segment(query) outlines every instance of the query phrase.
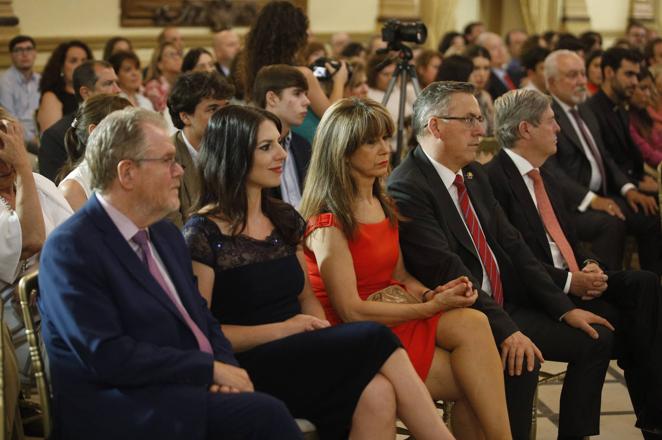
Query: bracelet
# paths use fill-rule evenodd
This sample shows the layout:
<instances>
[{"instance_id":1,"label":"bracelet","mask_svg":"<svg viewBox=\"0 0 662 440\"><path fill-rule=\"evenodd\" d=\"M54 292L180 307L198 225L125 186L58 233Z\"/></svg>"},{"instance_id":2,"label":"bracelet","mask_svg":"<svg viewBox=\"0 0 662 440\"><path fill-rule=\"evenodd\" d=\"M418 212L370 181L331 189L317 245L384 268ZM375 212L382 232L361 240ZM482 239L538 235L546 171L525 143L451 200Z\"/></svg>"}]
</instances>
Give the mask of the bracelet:
<instances>
[{"instance_id":1,"label":"bracelet","mask_svg":"<svg viewBox=\"0 0 662 440\"><path fill-rule=\"evenodd\" d=\"M433 292L432 289L426 289L428 290L424 291L421 297L421 299L424 301L422 302L427 302L426 296L429 292Z\"/></svg>"}]
</instances>

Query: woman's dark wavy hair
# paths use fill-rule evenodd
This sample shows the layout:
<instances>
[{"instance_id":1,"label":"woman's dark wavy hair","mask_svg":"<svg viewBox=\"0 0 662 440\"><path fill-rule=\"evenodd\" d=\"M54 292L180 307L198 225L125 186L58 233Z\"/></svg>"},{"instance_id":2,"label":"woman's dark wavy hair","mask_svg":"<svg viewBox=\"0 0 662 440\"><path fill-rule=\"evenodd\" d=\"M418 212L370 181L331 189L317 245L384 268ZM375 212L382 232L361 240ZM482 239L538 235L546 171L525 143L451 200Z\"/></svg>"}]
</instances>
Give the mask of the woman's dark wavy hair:
<instances>
[{"instance_id":1,"label":"woman's dark wavy hair","mask_svg":"<svg viewBox=\"0 0 662 440\"><path fill-rule=\"evenodd\" d=\"M206 49L201 47L197 47L189 50L184 57L182 63L181 72L183 73L188 72L193 70L198 62L199 59L202 54L206 54L213 58L212 54Z\"/></svg>"},{"instance_id":2,"label":"woman's dark wavy hair","mask_svg":"<svg viewBox=\"0 0 662 440\"><path fill-rule=\"evenodd\" d=\"M247 35L244 53L243 78L245 90L245 96L251 96L253 84L258 71L264 66L275 64L287 64L294 65L298 64L296 57L298 53L307 43L307 32L309 25L309 19L301 9L286 1L274 1L268 3L262 8Z\"/></svg>"},{"instance_id":3,"label":"woman's dark wavy hair","mask_svg":"<svg viewBox=\"0 0 662 440\"><path fill-rule=\"evenodd\" d=\"M265 121L273 121L279 132L283 129L280 120L272 113L259 108L236 105L229 105L218 110L211 117L201 144L198 169L201 183L201 190L199 198L194 209L198 210L211 205L211 209L203 211L207 215L215 215L229 223L231 235L236 236L245 229L247 222L247 195L246 186L247 178L253 165L253 155L257 146L259 125ZM292 207L284 202L269 196L271 188L263 188L262 193L262 209L286 242L293 245L298 244L301 240L299 223L292 221Z\"/></svg>"},{"instance_id":4,"label":"woman's dark wavy hair","mask_svg":"<svg viewBox=\"0 0 662 440\"><path fill-rule=\"evenodd\" d=\"M463 35L458 32L454 31L449 31L443 35L438 45L438 51L443 55L452 46L453 40L457 37L463 37Z\"/></svg>"},{"instance_id":5,"label":"woman's dark wavy hair","mask_svg":"<svg viewBox=\"0 0 662 440\"><path fill-rule=\"evenodd\" d=\"M116 36L109 39L105 44L102 59L109 62L111 56L114 54L113 52L115 45L119 42L126 42L129 47L131 52L133 51L133 47L131 41L124 37L120 36Z\"/></svg>"},{"instance_id":6,"label":"woman's dark wavy hair","mask_svg":"<svg viewBox=\"0 0 662 440\"><path fill-rule=\"evenodd\" d=\"M88 60L94 60L93 54L89 47L83 42L79 40L72 40L67 42L62 43L55 48L47 62L42 74L41 80L39 86L40 92L43 93L50 91L57 95L63 92L65 88L65 81L62 75L61 75L67 52L72 47L78 47L82 49L86 52Z\"/></svg>"},{"instance_id":7,"label":"woman's dark wavy hair","mask_svg":"<svg viewBox=\"0 0 662 440\"><path fill-rule=\"evenodd\" d=\"M67 159L63 167L59 170L57 180L60 181L70 173L82 160L85 154L86 145L89 137L88 127L93 124L98 125L106 116L114 111L122 109L133 105L126 99L117 95L103 94L99 94L94 96L83 102L79 106L71 126L66 130L64 142L67 155Z\"/></svg>"}]
</instances>

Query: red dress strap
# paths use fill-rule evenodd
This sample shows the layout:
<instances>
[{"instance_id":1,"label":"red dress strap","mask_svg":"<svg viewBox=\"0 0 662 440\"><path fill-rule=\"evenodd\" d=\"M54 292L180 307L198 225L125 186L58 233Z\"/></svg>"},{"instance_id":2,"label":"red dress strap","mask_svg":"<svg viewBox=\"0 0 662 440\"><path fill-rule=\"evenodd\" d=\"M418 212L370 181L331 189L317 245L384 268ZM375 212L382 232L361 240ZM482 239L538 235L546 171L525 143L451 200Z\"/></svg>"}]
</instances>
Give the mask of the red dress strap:
<instances>
[{"instance_id":1,"label":"red dress strap","mask_svg":"<svg viewBox=\"0 0 662 440\"><path fill-rule=\"evenodd\" d=\"M315 229L334 226L339 228L340 226L335 217L333 213L323 213L314 216L309 219L307 225L304 237L306 237L312 233Z\"/></svg>"}]
</instances>

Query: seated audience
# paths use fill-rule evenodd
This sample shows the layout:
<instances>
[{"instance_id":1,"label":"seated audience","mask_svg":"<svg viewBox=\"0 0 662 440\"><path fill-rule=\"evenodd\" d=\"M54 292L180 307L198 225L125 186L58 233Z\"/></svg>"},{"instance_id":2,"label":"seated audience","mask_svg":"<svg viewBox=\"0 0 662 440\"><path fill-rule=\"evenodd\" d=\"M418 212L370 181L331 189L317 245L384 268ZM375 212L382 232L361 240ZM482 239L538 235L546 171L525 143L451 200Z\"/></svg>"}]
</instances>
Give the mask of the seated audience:
<instances>
[{"instance_id":1,"label":"seated audience","mask_svg":"<svg viewBox=\"0 0 662 440\"><path fill-rule=\"evenodd\" d=\"M368 87L365 63L361 59L356 59L350 62L349 66L352 71L352 75L346 84L344 95L345 98L350 97L367 98L369 87Z\"/></svg>"},{"instance_id":2,"label":"seated audience","mask_svg":"<svg viewBox=\"0 0 662 440\"><path fill-rule=\"evenodd\" d=\"M348 70L345 62L341 62L339 69L334 73L331 79L331 93L327 96L311 69L306 66L297 65L297 57L301 49L306 45L308 40L309 20L305 13L298 7L287 1L273 1L266 4L260 11L253 25L247 34L244 55L244 74L242 79L247 97L251 97L256 75L263 66L278 64L286 64L295 66L305 75L308 86L308 94L310 101L310 111L304 123L295 130L299 134L311 142L319 120L331 103L342 98L348 77Z\"/></svg>"},{"instance_id":3,"label":"seated audience","mask_svg":"<svg viewBox=\"0 0 662 440\"><path fill-rule=\"evenodd\" d=\"M463 31L463 33L466 45L478 44L476 40L479 35L485 32L485 23L478 21L474 22L471 22L466 25Z\"/></svg>"},{"instance_id":4,"label":"seated audience","mask_svg":"<svg viewBox=\"0 0 662 440\"><path fill-rule=\"evenodd\" d=\"M216 70L214 59L212 55L207 49L199 47L199 48L190 49L186 54L183 59L181 67L181 72L184 73L191 71L202 72L212 72Z\"/></svg>"},{"instance_id":5,"label":"seated audience","mask_svg":"<svg viewBox=\"0 0 662 440\"><path fill-rule=\"evenodd\" d=\"M179 29L175 26L167 26L157 35L157 46L160 46L166 43L169 43L173 45L181 56L183 56L185 46L183 38Z\"/></svg>"},{"instance_id":6,"label":"seated audience","mask_svg":"<svg viewBox=\"0 0 662 440\"><path fill-rule=\"evenodd\" d=\"M586 31L579 35L580 40L584 46L584 53L588 54L594 51L602 51L602 37L600 33L593 31Z\"/></svg>"},{"instance_id":7,"label":"seated audience","mask_svg":"<svg viewBox=\"0 0 662 440\"><path fill-rule=\"evenodd\" d=\"M657 401L662 392L662 334L657 328L662 325L660 317L662 298L659 277L648 271L604 271L595 258L581 249L577 240L554 175L540 168L555 151L556 134L560 129L555 120L550 98L534 91L513 91L505 94L495 102L497 127L496 137L503 148L486 167L495 196L511 223L518 229L536 257L543 265L558 287L562 289L577 306L605 316L616 325L615 341L622 341L622 345L615 344L614 353L625 372L626 381L635 412L639 417L638 426L648 429L662 428L660 418L662 407Z\"/></svg>"},{"instance_id":8,"label":"seated audience","mask_svg":"<svg viewBox=\"0 0 662 440\"><path fill-rule=\"evenodd\" d=\"M643 54L647 41L647 30L645 26L640 22L636 20L630 20L626 29L625 37L631 48L639 52L640 55Z\"/></svg>"},{"instance_id":9,"label":"seated audience","mask_svg":"<svg viewBox=\"0 0 662 440\"><path fill-rule=\"evenodd\" d=\"M179 194L180 203L179 209L170 213L168 217L178 228L182 228L200 194L200 185L197 167L201 144L209 119L214 112L228 104L235 89L219 74L215 72L191 72L180 76L177 80L168 99L168 110L171 118L177 130L172 137L172 141L176 149L176 160L184 169Z\"/></svg>"},{"instance_id":10,"label":"seated audience","mask_svg":"<svg viewBox=\"0 0 662 440\"><path fill-rule=\"evenodd\" d=\"M555 46L554 50L568 50L577 53L583 60L585 57L585 46L574 34L568 33L563 33L559 35L558 41Z\"/></svg>"},{"instance_id":11,"label":"seated audience","mask_svg":"<svg viewBox=\"0 0 662 440\"><path fill-rule=\"evenodd\" d=\"M347 60L351 62L356 59L364 62L367 55L367 51L364 45L358 42L350 42L343 50L341 53L341 58Z\"/></svg>"},{"instance_id":12,"label":"seated audience","mask_svg":"<svg viewBox=\"0 0 662 440\"><path fill-rule=\"evenodd\" d=\"M381 49L385 49L387 46L387 42L384 41L381 34L375 34L370 37L368 41L367 48L367 52L366 57L369 58L376 54Z\"/></svg>"},{"instance_id":13,"label":"seated audience","mask_svg":"<svg viewBox=\"0 0 662 440\"><path fill-rule=\"evenodd\" d=\"M78 104L75 94L75 87L73 83L73 73L78 66L87 60L93 60L93 54L86 44L77 40L73 40L59 44L49 58L43 71L39 87L41 98L37 114L37 118L40 134L44 132L64 116L72 114L77 108Z\"/></svg>"},{"instance_id":14,"label":"seated audience","mask_svg":"<svg viewBox=\"0 0 662 440\"><path fill-rule=\"evenodd\" d=\"M34 65L37 54L36 45L32 37L24 35L18 35L9 40L9 50L12 64L0 79L0 105L4 108L19 121L24 130L24 138L31 152L36 153L39 142L39 135L35 120L35 112L39 106L40 97L39 86L41 75L34 71Z\"/></svg>"},{"instance_id":15,"label":"seated audience","mask_svg":"<svg viewBox=\"0 0 662 440\"><path fill-rule=\"evenodd\" d=\"M395 438L395 420L396 410L417 438L451 438L436 412L429 395L395 336L385 327L366 322L330 328L321 306L311 290L305 273L301 244L305 222L292 207L268 196L268 191L280 184L280 174L286 154L280 145L280 121L273 115L260 109L232 106L218 111L212 117L201 148L200 172L203 188L198 212L189 219L184 230L201 292L235 350L238 361L254 382L256 390L268 393L284 401L294 416L309 419L314 423L321 438L334 439L359 438Z\"/></svg>"},{"instance_id":16,"label":"seated audience","mask_svg":"<svg viewBox=\"0 0 662 440\"><path fill-rule=\"evenodd\" d=\"M394 130L394 125L385 108L373 101L350 98L334 104L324 116L318 130L301 209L308 222L305 244L305 254L312 287L323 306L327 318L332 324L368 320L384 323L399 337L420 377L424 380L434 400L454 400L453 425L457 438L511 438L505 403L502 369L487 321L482 313L468 308L476 299L476 293L466 277L458 277L444 285L439 284L425 285L409 274L403 263L398 242L398 216L390 200L384 193L381 180L386 176L389 165L389 140ZM371 294L388 296L389 292L408 299L408 304L371 301Z\"/></svg>"},{"instance_id":17,"label":"seated audience","mask_svg":"<svg viewBox=\"0 0 662 440\"><path fill-rule=\"evenodd\" d=\"M628 119L626 110L637 83L637 76L640 70L641 56L637 51L621 48L611 48L603 53L601 66L603 75L603 80L600 91L587 100L587 104L595 114L605 141L605 148L613 157L621 169L643 192L657 192L657 183L643 172L643 158L629 135L627 123Z\"/></svg>"},{"instance_id":18,"label":"seated audience","mask_svg":"<svg viewBox=\"0 0 662 440\"><path fill-rule=\"evenodd\" d=\"M526 75L526 71L522 64L523 45L529 36L522 29L515 29L507 32L504 38L504 41L509 55L509 59L506 70L513 81L518 87L521 86L520 82Z\"/></svg>"},{"instance_id":19,"label":"seated audience","mask_svg":"<svg viewBox=\"0 0 662 440\"><path fill-rule=\"evenodd\" d=\"M507 58L507 53L505 45L501 37L495 33L489 32L484 32L476 39L476 44L485 48L490 53L491 72L489 81L486 89L491 96L493 100L500 96L508 90L513 90L517 88L515 81L505 69Z\"/></svg>"},{"instance_id":20,"label":"seated audience","mask_svg":"<svg viewBox=\"0 0 662 440\"><path fill-rule=\"evenodd\" d=\"M449 31L444 34L441 39L439 43L437 51L445 58L446 57L453 55L461 54L465 48L465 40L462 34L458 32L454 31Z\"/></svg>"},{"instance_id":21,"label":"seated audience","mask_svg":"<svg viewBox=\"0 0 662 440\"><path fill-rule=\"evenodd\" d=\"M110 62L110 58L117 53L122 52L133 52L133 48L132 44L130 40L124 37L118 36L108 39L104 47L102 59L106 61Z\"/></svg>"},{"instance_id":22,"label":"seated audience","mask_svg":"<svg viewBox=\"0 0 662 440\"><path fill-rule=\"evenodd\" d=\"M484 118L485 136L493 136L494 130L494 114L493 101L491 95L487 89L491 81L492 73L490 68L491 62L490 53L481 46L474 45L467 48L464 55L471 60L473 64L473 71L467 80L459 80L473 84L475 88L475 96L479 104L483 118Z\"/></svg>"},{"instance_id":23,"label":"seated audience","mask_svg":"<svg viewBox=\"0 0 662 440\"><path fill-rule=\"evenodd\" d=\"M596 50L589 53L588 54L585 59L585 69L587 82L586 87L587 94L589 97L598 92L602 83L602 69L601 67L603 50Z\"/></svg>"},{"instance_id":24,"label":"seated audience","mask_svg":"<svg viewBox=\"0 0 662 440\"><path fill-rule=\"evenodd\" d=\"M351 37L348 33L344 32L338 32L333 34L332 34L330 38L331 56L335 58L340 58L343 50L345 49L347 45L351 43Z\"/></svg>"},{"instance_id":25,"label":"seated audience","mask_svg":"<svg viewBox=\"0 0 662 440\"><path fill-rule=\"evenodd\" d=\"M464 82L468 81L474 70L474 65L470 59L463 55L452 55L445 58L441 66L440 66L436 80L439 81L459 81Z\"/></svg>"},{"instance_id":26,"label":"seated audience","mask_svg":"<svg viewBox=\"0 0 662 440\"><path fill-rule=\"evenodd\" d=\"M239 37L235 31L231 29L224 29L214 34L212 42L213 49L216 60L216 69L222 76L226 77L230 76L230 72L232 64L240 50L241 45Z\"/></svg>"},{"instance_id":27,"label":"seated audience","mask_svg":"<svg viewBox=\"0 0 662 440\"><path fill-rule=\"evenodd\" d=\"M522 88L526 89L538 91L542 93L546 93L546 89L544 71L544 61L550 52L549 50L541 47L535 47L522 53L521 63L524 70L525 68L527 84Z\"/></svg>"},{"instance_id":28,"label":"seated audience","mask_svg":"<svg viewBox=\"0 0 662 440\"><path fill-rule=\"evenodd\" d=\"M0 150L0 290L15 282L38 262L38 256L45 239L54 229L71 215L72 211L63 196L48 179L32 172L32 167L24 143L22 127L10 114L0 107L0 140L4 146Z\"/></svg>"},{"instance_id":29,"label":"seated audience","mask_svg":"<svg viewBox=\"0 0 662 440\"><path fill-rule=\"evenodd\" d=\"M182 54L176 45L166 41L154 50L147 71L144 94L152 103L155 111L162 113L166 108L168 95L177 78L181 72L182 66Z\"/></svg>"},{"instance_id":30,"label":"seated audience","mask_svg":"<svg viewBox=\"0 0 662 440\"><path fill-rule=\"evenodd\" d=\"M657 37L648 42L644 51L644 61L649 67L658 64L662 64L662 38Z\"/></svg>"},{"instance_id":31,"label":"seated audience","mask_svg":"<svg viewBox=\"0 0 662 440\"><path fill-rule=\"evenodd\" d=\"M134 107L140 107L149 110L154 110L152 103L148 98L143 95L142 79L140 61L135 52L119 52L112 55L108 61L112 66L118 77L118 85L121 90L120 95L129 100Z\"/></svg>"},{"instance_id":32,"label":"seated audience","mask_svg":"<svg viewBox=\"0 0 662 440\"><path fill-rule=\"evenodd\" d=\"M620 169L615 159L605 147L608 142L615 142L630 137L622 110L614 111L610 99L604 92L604 82L600 91L590 99L600 99L606 108L598 109L600 116L587 105L580 105L586 100L586 82L584 62L573 51L556 51L546 58L545 65L545 75L549 93L553 97L552 108L561 130L557 137L557 152L547 160L545 166L551 168L559 175L565 198L573 215L573 220L579 239L590 243L592 251L611 270L622 269L626 230L637 238L639 258L642 268L660 274L662 270L662 239L660 235L660 220L656 213L655 200L639 191L631 178ZM599 123L598 116L604 120L612 115L617 121ZM605 77L605 82L613 82L613 69L609 68L609 78ZM613 123L613 129L605 126ZM617 138L607 140L608 136Z\"/></svg>"},{"instance_id":33,"label":"seated audience","mask_svg":"<svg viewBox=\"0 0 662 440\"><path fill-rule=\"evenodd\" d=\"M425 87L436 79L440 65L442 64L442 57L439 52L431 50L423 50L418 56L415 63L417 76L421 89Z\"/></svg>"},{"instance_id":34,"label":"seated audience","mask_svg":"<svg viewBox=\"0 0 662 440\"><path fill-rule=\"evenodd\" d=\"M368 98L380 103L384 100L385 94L396 68L397 58L393 58L389 53L373 55L368 61L367 68ZM400 96L402 92L400 85L400 81L397 81L385 106L394 121L398 121ZM413 103L416 99L416 95L412 85L408 83L406 88L405 117L411 116Z\"/></svg>"},{"instance_id":35,"label":"seated audience","mask_svg":"<svg viewBox=\"0 0 662 440\"><path fill-rule=\"evenodd\" d=\"M634 142L639 149L645 162L653 168L656 168L659 163L662 162L662 127L656 125L649 111L653 104L653 94L656 93L653 78L650 72L646 67L642 67L638 76L638 83L634 91L630 100L629 115L630 120L629 127L630 133Z\"/></svg>"},{"instance_id":36,"label":"seated audience","mask_svg":"<svg viewBox=\"0 0 662 440\"><path fill-rule=\"evenodd\" d=\"M180 439L258 438L262 439L303 438L283 402L256 391L248 373L239 367L230 344L209 312L196 286L186 245L179 230L162 217L179 206L177 192L183 168L175 162L175 148L170 141L163 118L156 113L135 107L113 112L102 121L90 137L85 156L90 167L95 193L84 207L50 236L44 247L39 274L40 294L38 304L42 320L42 332L50 363L56 438L107 440L127 437L153 439L159 438Z\"/></svg>"},{"instance_id":37,"label":"seated audience","mask_svg":"<svg viewBox=\"0 0 662 440\"><path fill-rule=\"evenodd\" d=\"M76 98L80 103L95 95L103 93L112 94L118 94L120 90L117 83L117 77L111 65L104 61L88 61L78 66L73 75L73 82L76 93ZM71 127L76 113L72 113L65 116L43 133L38 154L40 174L55 182L61 168L66 161L67 155L64 142L66 131Z\"/></svg>"},{"instance_id":38,"label":"seated audience","mask_svg":"<svg viewBox=\"0 0 662 440\"><path fill-rule=\"evenodd\" d=\"M311 156L311 144L305 139L290 130L294 127L300 125L304 120L308 106L310 102L307 96L308 87L305 77L297 68L283 64L262 67L258 73L253 90L253 97L252 102L259 107L271 112L278 117L282 126L281 131L281 144L287 155L283 162L281 183L272 189L272 195L286 202L298 209Z\"/></svg>"},{"instance_id":39,"label":"seated audience","mask_svg":"<svg viewBox=\"0 0 662 440\"><path fill-rule=\"evenodd\" d=\"M327 57L327 54L325 45L319 42L313 41L307 44L301 51L301 58L307 66L313 63L320 58Z\"/></svg>"},{"instance_id":40,"label":"seated audience","mask_svg":"<svg viewBox=\"0 0 662 440\"><path fill-rule=\"evenodd\" d=\"M425 89L417 99L414 117L414 128L419 144L389 177L388 189L405 221L399 223L401 245L406 268L426 285L437 285L464 275L480 290L476 305L488 315L495 341L501 352L505 371L506 395L513 437L519 439L529 438L532 405L537 383L537 371L544 358L568 363L560 401L559 439L572 439L599 433L600 398L613 342L612 325L604 318L576 307L535 258L527 244L509 222L494 196L484 169L475 162L477 147L484 130L480 122L480 110L471 83L437 82Z\"/></svg>"},{"instance_id":41,"label":"seated audience","mask_svg":"<svg viewBox=\"0 0 662 440\"><path fill-rule=\"evenodd\" d=\"M67 154L67 160L58 173L58 187L74 211L78 211L89 199L92 191L89 165L84 160L85 151L88 139L95 128L107 115L116 110L122 109L132 105L127 99L116 95L100 94L91 97L82 103L76 113L75 119L65 135L65 146Z\"/></svg>"}]
</instances>

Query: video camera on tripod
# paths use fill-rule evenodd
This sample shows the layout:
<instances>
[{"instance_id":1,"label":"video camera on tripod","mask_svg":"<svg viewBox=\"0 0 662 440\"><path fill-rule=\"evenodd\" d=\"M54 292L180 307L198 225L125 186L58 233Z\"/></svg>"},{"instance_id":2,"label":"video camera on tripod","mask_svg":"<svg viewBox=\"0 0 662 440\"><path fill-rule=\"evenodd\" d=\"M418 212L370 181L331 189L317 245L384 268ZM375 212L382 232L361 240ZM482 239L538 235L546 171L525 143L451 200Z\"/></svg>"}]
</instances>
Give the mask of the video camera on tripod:
<instances>
[{"instance_id":1,"label":"video camera on tripod","mask_svg":"<svg viewBox=\"0 0 662 440\"><path fill-rule=\"evenodd\" d=\"M420 86L414 66L410 62L413 57L412 49L403 42L409 42L422 45L427 39L427 28L423 22L403 22L393 19L386 22L382 29L382 40L387 43L387 47L378 51L377 53L398 52L398 62L387 87L382 103L385 107L391 95L398 78L400 78L400 88L397 127L397 144L396 151L392 158L392 165L398 165L404 144L404 129L406 94L407 84L410 79L417 97L420 93Z\"/></svg>"}]
</instances>

